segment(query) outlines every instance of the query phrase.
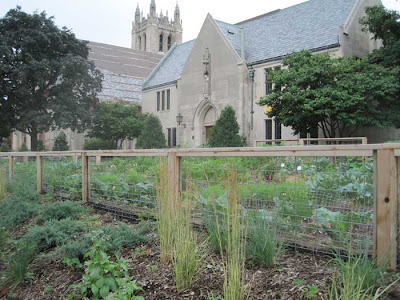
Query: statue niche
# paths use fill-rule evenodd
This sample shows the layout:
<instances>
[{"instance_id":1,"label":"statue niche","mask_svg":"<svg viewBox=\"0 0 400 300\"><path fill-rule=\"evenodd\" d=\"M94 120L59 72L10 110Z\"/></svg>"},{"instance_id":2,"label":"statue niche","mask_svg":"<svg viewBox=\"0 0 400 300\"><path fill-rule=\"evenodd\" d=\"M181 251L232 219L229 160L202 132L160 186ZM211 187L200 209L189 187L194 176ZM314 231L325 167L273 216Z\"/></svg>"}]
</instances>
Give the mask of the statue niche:
<instances>
[{"instance_id":1,"label":"statue niche","mask_svg":"<svg viewBox=\"0 0 400 300\"><path fill-rule=\"evenodd\" d=\"M206 48L203 57L203 70L204 82L203 93L205 98L208 100L211 94L211 55L208 48Z\"/></svg>"}]
</instances>

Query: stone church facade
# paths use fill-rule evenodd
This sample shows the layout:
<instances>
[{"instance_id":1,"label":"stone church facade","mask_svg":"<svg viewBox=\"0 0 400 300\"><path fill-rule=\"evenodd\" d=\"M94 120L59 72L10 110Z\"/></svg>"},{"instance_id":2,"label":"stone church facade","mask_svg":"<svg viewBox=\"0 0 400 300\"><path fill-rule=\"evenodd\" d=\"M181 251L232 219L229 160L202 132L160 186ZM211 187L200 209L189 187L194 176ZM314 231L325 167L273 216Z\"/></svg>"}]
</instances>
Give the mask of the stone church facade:
<instances>
[{"instance_id":1,"label":"stone church facade","mask_svg":"<svg viewBox=\"0 0 400 300\"><path fill-rule=\"evenodd\" d=\"M156 115L160 118L170 146L199 147L205 143L223 108L230 104L235 110L240 128L240 134L246 138L250 146L255 146L255 140L296 138L291 128L283 126L274 120L267 117L265 113L266 108L256 105L260 98L270 92L272 83L268 79L268 71L281 67L283 57L293 51L310 50L314 53L327 52L334 57L348 56L353 55L361 58L380 46L378 41L373 40L371 35L363 31L358 21L365 13L366 6L381 5L380 0L311 0L285 9L275 11L235 24L230 24L216 20L209 14L206 18L196 40L174 45L147 78L144 84L142 111ZM310 132L302 134L315 137L319 132Z\"/></svg>"}]
</instances>

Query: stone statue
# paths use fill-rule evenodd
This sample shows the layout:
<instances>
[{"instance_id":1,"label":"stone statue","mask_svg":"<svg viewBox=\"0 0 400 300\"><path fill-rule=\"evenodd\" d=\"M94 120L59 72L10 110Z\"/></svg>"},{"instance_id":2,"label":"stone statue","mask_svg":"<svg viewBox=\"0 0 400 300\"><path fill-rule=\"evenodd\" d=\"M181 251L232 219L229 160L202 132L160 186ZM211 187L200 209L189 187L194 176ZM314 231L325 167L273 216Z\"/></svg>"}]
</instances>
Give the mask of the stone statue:
<instances>
[{"instance_id":1,"label":"stone statue","mask_svg":"<svg viewBox=\"0 0 400 300\"><path fill-rule=\"evenodd\" d=\"M206 48L203 56L203 60L204 72L203 71L204 79L204 87L203 91L204 95L210 95L211 93L210 74L211 76L210 64L211 54L210 56L209 50L210 49Z\"/></svg>"}]
</instances>

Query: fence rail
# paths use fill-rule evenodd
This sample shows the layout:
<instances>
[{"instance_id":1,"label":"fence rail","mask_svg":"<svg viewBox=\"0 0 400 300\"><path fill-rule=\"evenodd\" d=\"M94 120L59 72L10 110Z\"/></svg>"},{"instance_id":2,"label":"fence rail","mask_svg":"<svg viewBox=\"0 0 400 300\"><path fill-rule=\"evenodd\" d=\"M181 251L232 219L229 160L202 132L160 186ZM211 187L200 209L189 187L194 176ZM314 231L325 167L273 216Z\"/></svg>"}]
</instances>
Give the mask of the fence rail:
<instances>
[{"instance_id":1,"label":"fence rail","mask_svg":"<svg viewBox=\"0 0 400 300\"><path fill-rule=\"evenodd\" d=\"M292 144L297 145L303 146L316 145L326 145L337 144L341 145L348 144L346 145L353 144L367 144L367 137L347 137L345 138L301 138L279 139L257 140L255 142L256 148L257 146L274 145L282 145L282 143L290 145Z\"/></svg>"},{"instance_id":2,"label":"fence rail","mask_svg":"<svg viewBox=\"0 0 400 300\"><path fill-rule=\"evenodd\" d=\"M337 159L349 157L373 158L373 202L372 206L373 214L373 220L371 225L373 230L372 240L374 253L380 261L389 259L390 267L395 268L397 264L398 253L399 215L400 144L362 144L355 145L293 146L288 146L264 148L225 148L191 149L145 150L123 150L89 151L45 152L18 152L0 153L0 158L3 163L8 157L8 175L10 180L14 179L15 165L15 158L20 157L36 157L36 179L38 192L43 192L44 186L44 173L47 172L45 160L51 158L72 158L76 168L81 167L81 172L74 174L82 179L78 181L81 186L81 197L83 201L91 201L91 173L100 166L91 164L91 158L96 158L96 162L102 157L127 159L150 158L165 158L169 169L169 191L173 198L177 198L181 196L184 183L182 161L186 159L192 159L208 157L226 157L259 158L263 157L280 158L322 158L327 157L329 162L335 165ZM294 164L293 178L291 180L297 180L297 176L301 175ZM351 200L346 200L347 210L351 210L354 205ZM271 181L266 174L263 180L267 182ZM317 197L325 191L321 190L313 197ZM297 185L293 193L299 193ZM356 227L361 224L352 221ZM256 176L256 172L252 172L250 176ZM296 217L301 219L304 217L300 214ZM295 209L302 209L297 204ZM131 165L134 166L134 161L130 161ZM128 180L130 174L125 174ZM252 183L252 188L257 184ZM346 174L346 170L340 173Z\"/></svg>"}]
</instances>

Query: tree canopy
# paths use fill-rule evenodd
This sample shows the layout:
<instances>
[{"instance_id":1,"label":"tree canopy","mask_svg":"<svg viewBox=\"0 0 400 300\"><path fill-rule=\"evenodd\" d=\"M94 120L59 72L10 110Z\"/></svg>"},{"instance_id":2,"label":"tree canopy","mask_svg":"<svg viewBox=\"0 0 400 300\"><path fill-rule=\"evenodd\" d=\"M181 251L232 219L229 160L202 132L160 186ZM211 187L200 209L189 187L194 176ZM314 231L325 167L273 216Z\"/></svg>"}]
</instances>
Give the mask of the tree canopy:
<instances>
[{"instance_id":1,"label":"tree canopy","mask_svg":"<svg viewBox=\"0 0 400 300\"><path fill-rule=\"evenodd\" d=\"M227 106L222 110L221 114L212 130L208 143L210 147L240 147L244 146L244 142L242 138L239 134L239 125L237 121L235 112L232 106Z\"/></svg>"},{"instance_id":2,"label":"tree canopy","mask_svg":"<svg viewBox=\"0 0 400 300\"><path fill-rule=\"evenodd\" d=\"M399 98L400 86L397 77L397 71L377 64L370 64L367 59L358 59L353 57L333 58L327 53L314 55L309 51L301 51L287 56L283 61L284 68L270 73L270 78L275 84L273 92L260 100L259 105L268 105L271 109L268 115L275 118L286 126L291 126L296 133L307 131L318 126L323 132L325 137L331 137L351 135L351 130L359 126L374 127L400 127L400 103Z\"/></svg>"},{"instance_id":3,"label":"tree canopy","mask_svg":"<svg viewBox=\"0 0 400 300\"><path fill-rule=\"evenodd\" d=\"M166 141L161 122L159 118L154 115L150 114L146 116L143 127L142 132L137 141L136 146L137 149L159 149L166 148Z\"/></svg>"},{"instance_id":4,"label":"tree canopy","mask_svg":"<svg viewBox=\"0 0 400 300\"><path fill-rule=\"evenodd\" d=\"M139 137L143 126L144 117L141 113L141 110L139 106L135 104L126 105L122 103L110 103L104 102L99 104L95 110L91 129L89 133L89 137L97 138L106 141L111 141L114 145L114 149L121 148L122 143L125 139L132 140Z\"/></svg>"},{"instance_id":5,"label":"tree canopy","mask_svg":"<svg viewBox=\"0 0 400 300\"><path fill-rule=\"evenodd\" d=\"M88 50L87 43L77 39L71 31L65 28L60 29L55 25L52 17L47 17L45 12L29 14L22 11L20 7L11 10L0 20L0 83L0 120L2 124L2 132L12 128L31 135L31 150L37 150L37 133L57 128L70 128L79 132L84 131L91 122L91 109L98 101L96 95L101 89L102 75L88 59Z\"/></svg>"},{"instance_id":6,"label":"tree canopy","mask_svg":"<svg viewBox=\"0 0 400 300\"><path fill-rule=\"evenodd\" d=\"M400 12L388 10L381 6L366 7L366 16L361 19L361 22L364 26L364 30L371 32L374 36L375 39L381 39L383 43L383 47L375 50L373 52L370 56L370 61L374 63L379 63L387 67L391 67L400 66Z\"/></svg>"}]
</instances>

